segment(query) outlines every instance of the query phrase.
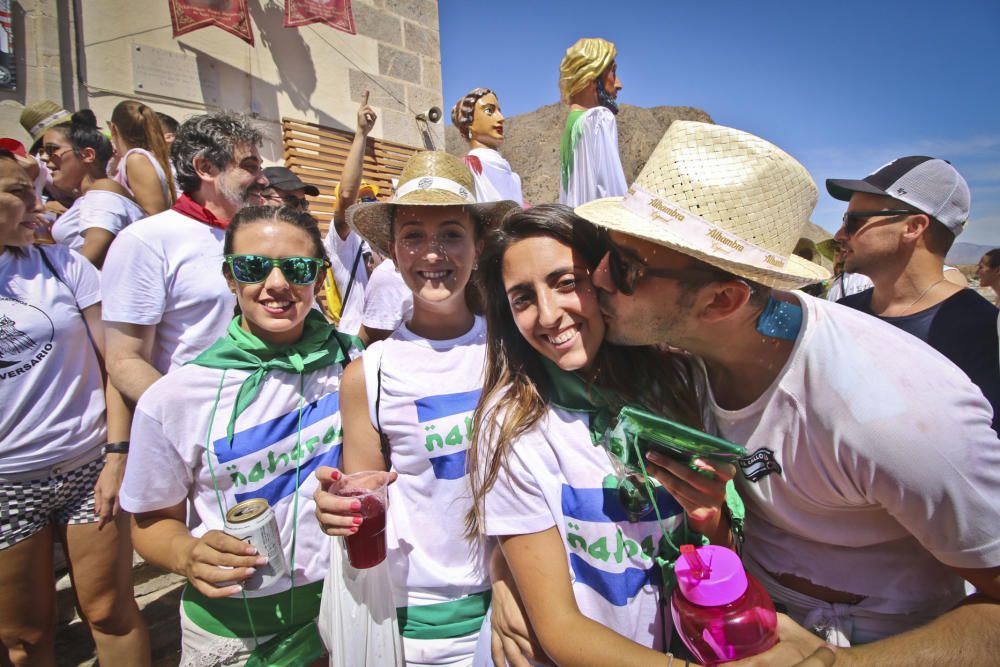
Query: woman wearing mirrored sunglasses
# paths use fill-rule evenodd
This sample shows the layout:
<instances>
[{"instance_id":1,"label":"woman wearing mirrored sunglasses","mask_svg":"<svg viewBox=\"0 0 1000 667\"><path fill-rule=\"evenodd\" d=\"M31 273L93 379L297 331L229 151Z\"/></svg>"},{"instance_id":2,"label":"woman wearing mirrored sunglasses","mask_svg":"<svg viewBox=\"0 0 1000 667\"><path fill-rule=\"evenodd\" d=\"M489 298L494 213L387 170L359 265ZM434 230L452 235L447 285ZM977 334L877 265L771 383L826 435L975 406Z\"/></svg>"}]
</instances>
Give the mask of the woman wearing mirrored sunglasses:
<instances>
[{"instance_id":1,"label":"woman wearing mirrored sunglasses","mask_svg":"<svg viewBox=\"0 0 1000 667\"><path fill-rule=\"evenodd\" d=\"M485 385L475 416L469 464L474 506L467 523L470 534L497 536L540 647L557 664L665 664L662 652L669 640L670 618L662 613L656 556L672 561L678 553L667 544L648 493L639 493L605 447L604 434L622 404L636 405L702 429L701 383L690 358L651 347L619 347L603 342L605 325L590 275L608 249L595 228L562 205L541 205L509 215L490 239L481 263L488 325ZM654 490L656 506L673 543L700 542L700 532L719 544L730 545L729 525L718 511L734 469L699 461L702 474L668 458L651 454L649 460L664 469L657 475L668 487ZM494 582L494 605L501 604L502 583ZM620 279L629 278L623 266Z\"/></svg>"},{"instance_id":2,"label":"woman wearing mirrored sunglasses","mask_svg":"<svg viewBox=\"0 0 1000 667\"><path fill-rule=\"evenodd\" d=\"M359 341L336 331L312 306L322 285L326 257L316 222L307 213L291 208L246 207L233 217L225 235L223 272L237 299L237 313L224 336L190 363L162 377L145 392L137 405L131 437L143 445L130 462L123 490L123 505L133 512L135 548L149 561L189 579L181 606L182 664L242 664L252 653L266 658L266 664L308 664L324 653L315 628L323 579L329 567L329 542L313 519L314 468L321 465L339 466L342 433L338 397L342 372ZM264 498L275 515L288 572L266 588L243 590L250 576L275 565L245 542L225 533L233 529L225 514L239 502ZM267 654L261 645L278 636L284 651L294 651L294 656Z\"/></svg>"}]
</instances>

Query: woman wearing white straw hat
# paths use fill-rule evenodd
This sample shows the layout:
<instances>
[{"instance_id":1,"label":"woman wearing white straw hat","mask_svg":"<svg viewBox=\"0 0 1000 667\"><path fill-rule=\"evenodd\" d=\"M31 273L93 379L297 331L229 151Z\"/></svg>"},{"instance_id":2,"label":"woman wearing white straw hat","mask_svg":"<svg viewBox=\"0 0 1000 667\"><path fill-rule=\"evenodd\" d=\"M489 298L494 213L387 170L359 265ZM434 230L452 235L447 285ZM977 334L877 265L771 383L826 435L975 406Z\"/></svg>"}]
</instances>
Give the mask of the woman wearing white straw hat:
<instances>
[{"instance_id":1,"label":"woman wearing white straw hat","mask_svg":"<svg viewBox=\"0 0 1000 667\"><path fill-rule=\"evenodd\" d=\"M389 488L387 557L406 660L409 664L470 664L490 598L490 579L485 567L486 543L468 544L464 537L464 518L470 507L465 460L470 438L471 415L481 391L485 346L485 321L468 305L475 286L470 284L482 248L485 229L518 204L511 201L476 204L472 175L461 159L442 152L421 152L411 157L402 172L393 202L357 204L349 210L348 223L378 252L391 256L413 296L413 315L388 338L374 344L345 372L341 403L344 426L343 470L348 473L389 468L400 476ZM318 518L329 535L354 534L362 522L359 502L330 495L331 468L316 471L322 487L316 494Z\"/></svg>"},{"instance_id":2,"label":"woman wearing white straw hat","mask_svg":"<svg viewBox=\"0 0 1000 667\"><path fill-rule=\"evenodd\" d=\"M964 373L917 339L871 317L788 289L826 278L826 270L790 254L815 203L818 191L807 171L783 150L751 134L711 124L677 121L671 125L626 196L595 201L576 208L577 214L609 230L611 249L594 274L612 342L634 345L667 344L689 350L703 359L710 387L707 402L723 437L748 448L736 483L747 508L744 562L796 621L842 646L872 642L910 630L907 637L881 642L844 656L868 664L950 663L960 650L963 664L992 664L1000 625L1000 604L956 605L964 600L964 577L991 603L1000 602L1000 508L995 491L1000 485L1000 453L989 404ZM829 659L823 641L786 624L780 651L815 650L817 659ZM943 652L929 658L926 647L939 647Z\"/></svg>"}]
</instances>

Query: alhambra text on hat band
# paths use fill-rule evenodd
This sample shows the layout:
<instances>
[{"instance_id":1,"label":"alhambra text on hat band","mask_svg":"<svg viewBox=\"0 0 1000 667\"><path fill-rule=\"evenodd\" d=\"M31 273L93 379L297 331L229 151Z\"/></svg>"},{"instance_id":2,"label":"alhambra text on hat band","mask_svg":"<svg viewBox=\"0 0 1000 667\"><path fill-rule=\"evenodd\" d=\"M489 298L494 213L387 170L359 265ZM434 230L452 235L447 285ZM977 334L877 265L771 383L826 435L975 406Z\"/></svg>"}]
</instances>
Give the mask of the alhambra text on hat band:
<instances>
[{"instance_id":1,"label":"alhambra text on hat band","mask_svg":"<svg viewBox=\"0 0 1000 667\"><path fill-rule=\"evenodd\" d=\"M704 219L667 199L652 194L633 184L620 204L630 212L646 220L657 220L668 224L670 233L686 243L690 248L718 258L726 259L768 270L783 270L789 258L785 255L777 254L755 245Z\"/></svg>"}]
</instances>

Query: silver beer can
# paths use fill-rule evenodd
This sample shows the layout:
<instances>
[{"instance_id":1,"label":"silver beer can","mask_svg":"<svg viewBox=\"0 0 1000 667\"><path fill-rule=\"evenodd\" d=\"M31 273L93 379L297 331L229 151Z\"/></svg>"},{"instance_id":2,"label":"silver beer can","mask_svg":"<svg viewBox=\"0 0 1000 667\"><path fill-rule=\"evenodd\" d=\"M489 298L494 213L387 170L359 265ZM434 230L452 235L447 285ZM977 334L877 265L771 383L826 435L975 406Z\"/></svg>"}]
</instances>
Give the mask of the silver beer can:
<instances>
[{"instance_id":1,"label":"silver beer can","mask_svg":"<svg viewBox=\"0 0 1000 667\"><path fill-rule=\"evenodd\" d=\"M258 553L268 558L266 565L258 566L252 576L242 582L244 590L255 591L268 588L289 574L274 511L265 499L255 498L241 502L234 506L226 513L227 533L247 542L257 549Z\"/></svg>"}]
</instances>

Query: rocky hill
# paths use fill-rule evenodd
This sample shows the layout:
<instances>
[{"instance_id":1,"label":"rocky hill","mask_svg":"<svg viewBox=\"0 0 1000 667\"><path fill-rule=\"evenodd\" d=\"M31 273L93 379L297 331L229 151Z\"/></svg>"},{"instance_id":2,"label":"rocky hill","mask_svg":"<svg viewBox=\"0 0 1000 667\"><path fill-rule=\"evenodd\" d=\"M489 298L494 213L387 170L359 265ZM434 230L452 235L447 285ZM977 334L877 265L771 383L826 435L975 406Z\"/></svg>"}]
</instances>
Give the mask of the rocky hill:
<instances>
[{"instance_id":1,"label":"rocky hill","mask_svg":"<svg viewBox=\"0 0 1000 667\"><path fill-rule=\"evenodd\" d=\"M502 153L521 177L525 199L533 203L558 202L559 182L559 144L568 108L561 104L551 104L531 112L507 118ZM714 122L707 112L693 107L667 106L644 108L624 104L618 113L619 144L626 181L631 184L668 127L675 119ZM448 125L445 130L446 151L461 156L468 151L467 145L454 126ZM809 222L802 235L816 242L831 237L829 232Z\"/></svg>"},{"instance_id":2,"label":"rocky hill","mask_svg":"<svg viewBox=\"0 0 1000 667\"><path fill-rule=\"evenodd\" d=\"M564 104L551 104L528 113L507 118L502 152L517 173L521 174L524 196L529 202L538 203L558 201L559 155L559 143L567 112ZM632 182L671 122L678 119L714 122L707 113L696 108L664 106L649 108L622 105L618 118L619 144L626 181ZM468 149L466 143L455 128L449 125L446 129L446 150L457 155L464 155Z\"/></svg>"}]
</instances>

